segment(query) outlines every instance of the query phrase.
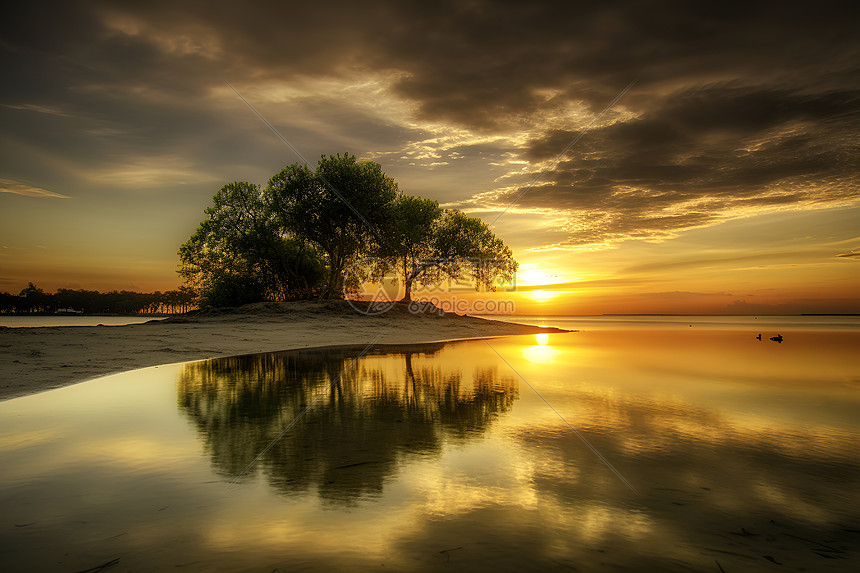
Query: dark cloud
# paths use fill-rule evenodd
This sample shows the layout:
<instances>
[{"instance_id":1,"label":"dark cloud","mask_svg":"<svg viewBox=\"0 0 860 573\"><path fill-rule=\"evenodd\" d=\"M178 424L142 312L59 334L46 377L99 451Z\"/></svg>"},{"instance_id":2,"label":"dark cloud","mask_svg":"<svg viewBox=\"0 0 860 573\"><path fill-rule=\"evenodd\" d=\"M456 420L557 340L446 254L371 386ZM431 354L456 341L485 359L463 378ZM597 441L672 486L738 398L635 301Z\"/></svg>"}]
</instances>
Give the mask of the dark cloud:
<instances>
[{"instance_id":1,"label":"dark cloud","mask_svg":"<svg viewBox=\"0 0 860 573\"><path fill-rule=\"evenodd\" d=\"M401 27L402 33L383 36L391 60L412 73L398 85L400 92L420 102L423 115L435 118L442 117L478 128L495 127L521 114L533 112L547 102L536 94L535 89L556 89L564 99L583 100L597 111L634 78L640 80L638 91L628 102L640 111L669 91L683 87L736 80L763 85L842 84L838 74L847 68L856 72L857 30L845 20L858 10L849 3L819 7L814 18L809 18L809 6L727 3L719 6L688 3L612 2L587 5L580 3L543 3L537 6L509 3L476 2L458 10L439 10L406 16L415 25ZM421 34L412 26L420 26L425 32Z\"/></svg>"},{"instance_id":2,"label":"dark cloud","mask_svg":"<svg viewBox=\"0 0 860 573\"><path fill-rule=\"evenodd\" d=\"M517 207L538 207L590 214L595 223L570 238L569 245L584 244L610 238L660 237L679 230L710 224L759 208L840 204L860 199L858 171L860 146L852 134L860 130L860 85L853 91L845 89L815 97L782 90L712 86L673 95L634 119L615 123L590 131L576 148L547 172L537 186L527 191L526 180L492 199L501 206L521 195ZM531 142L525 155L534 162L550 160L579 134L567 131L551 131Z\"/></svg>"},{"instance_id":3,"label":"dark cloud","mask_svg":"<svg viewBox=\"0 0 860 573\"><path fill-rule=\"evenodd\" d=\"M693 85L732 81L781 87L803 85L810 96L845 85L844 74L857 72L856 5L849 2L816 4L814 19L807 4L722 3L718 6L683 2L524 3L487 1L419 3L385 2L372 3L330 2L323 7L309 3L256 2L253 6L183 0L145 2L65 2L48 10L33 2L9 7L2 34L7 50L61 57L66 63L102 73L107 81L159 81L177 88L204 87L212 74L285 79L298 74L331 76L346 69L395 70L404 74L395 89L419 104L421 117L449 120L473 128L499 127L545 107L573 99L601 108L632 79L641 83L627 102L640 111L667 92ZM539 90L555 90L555 99L537 95Z\"/></svg>"},{"instance_id":4,"label":"dark cloud","mask_svg":"<svg viewBox=\"0 0 860 573\"><path fill-rule=\"evenodd\" d=\"M116 163L135 155L183 154L196 169L225 166L233 156L259 157L262 139L248 146L251 127L222 117L224 105L211 97L227 78L241 90L271 83L287 84L307 78L393 77L389 93L413 103L415 120L442 123L478 134L509 137L533 134L526 147L514 147L514 157L538 166L556 156L592 117L566 115L576 106L595 115L633 79L637 86L516 204L520 208L542 208L567 212L570 237L559 246L605 244L629 238L654 239L758 209L841 204L858 199L858 133L860 126L860 33L856 2L781 3L601 2L398 2L256 3L249 5L184 0L140 2L93 2L21 3L4 8L0 61L4 67L3 120L13 147L50 149L86 166L94 158ZM418 136L418 128L396 137L397 127L322 99L310 108L324 121L316 134L293 127L290 133L307 141L306 156L313 158L318 146L349 143L357 153L384 152ZM502 181L514 188L480 197L479 207L500 209L519 195L536 172ZM39 170L11 158L2 164L4 175L23 180ZM362 137L327 137L320 134L339 129ZM449 148L472 154L475 148L468 142ZM500 143L496 159L512 159Z\"/></svg>"}]
</instances>

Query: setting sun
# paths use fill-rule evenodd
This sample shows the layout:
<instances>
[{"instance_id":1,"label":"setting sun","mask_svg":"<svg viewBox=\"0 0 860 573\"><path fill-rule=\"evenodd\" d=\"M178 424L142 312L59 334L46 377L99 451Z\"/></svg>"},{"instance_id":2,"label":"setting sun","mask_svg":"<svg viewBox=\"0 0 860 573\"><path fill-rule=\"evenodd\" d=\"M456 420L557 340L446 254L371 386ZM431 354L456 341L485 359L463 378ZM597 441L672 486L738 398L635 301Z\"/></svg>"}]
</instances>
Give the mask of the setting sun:
<instances>
[{"instance_id":1,"label":"setting sun","mask_svg":"<svg viewBox=\"0 0 860 573\"><path fill-rule=\"evenodd\" d=\"M771 568L831 572L860 561L860 172L857 154L860 129L860 3L747 2L711 7L695 2L301 2L154 1L69 0L62 2L9 2L0 23L5 88L0 106L0 480L0 571L204 570L576 570L735 571Z\"/></svg>"},{"instance_id":2,"label":"setting sun","mask_svg":"<svg viewBox=\"0 0 860 573\"><path fill-rule=\"evenodd\" d=\"M532 291L531 295L534 300L539 302L543 302L548 301L554 298L558 293L554 291L547 291L538 289L538 290Z\"/></svg>"}]
</instances>

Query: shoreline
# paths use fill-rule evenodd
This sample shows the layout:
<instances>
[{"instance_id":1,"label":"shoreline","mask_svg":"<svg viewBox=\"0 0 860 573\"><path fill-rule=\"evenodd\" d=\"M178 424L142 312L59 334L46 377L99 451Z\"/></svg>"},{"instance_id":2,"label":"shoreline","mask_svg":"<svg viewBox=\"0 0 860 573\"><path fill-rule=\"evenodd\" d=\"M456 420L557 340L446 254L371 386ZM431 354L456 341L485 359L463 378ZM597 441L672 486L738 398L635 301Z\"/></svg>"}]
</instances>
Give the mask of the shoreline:
<instances>
[{"instance_id":1,"label":"shoreline","mask_svg":"<svg viewBox=\"0 0 860 573\"><path fill-rule=\"evenodd\" d=\"M489 337L568 331L452 314L409 313L404 305L397 305L386 313L376 316L360 315L344 301L304 302L258 303L235 309L217 309L198 311L144 323L118 326L75 326L0 328L0 401L42 392L112 374L164 364L313 347L379 344L418 344Z\"/></svg>"}]
</instances>

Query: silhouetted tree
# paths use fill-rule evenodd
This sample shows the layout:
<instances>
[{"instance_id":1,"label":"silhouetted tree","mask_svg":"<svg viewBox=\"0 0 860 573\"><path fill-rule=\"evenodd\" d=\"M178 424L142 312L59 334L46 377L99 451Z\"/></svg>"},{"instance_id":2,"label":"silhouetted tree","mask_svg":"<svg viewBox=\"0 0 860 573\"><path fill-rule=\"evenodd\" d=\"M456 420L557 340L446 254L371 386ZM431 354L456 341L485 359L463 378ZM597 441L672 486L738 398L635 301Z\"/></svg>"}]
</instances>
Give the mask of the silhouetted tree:
<instances>
[{"instance_id":1,"label":"silhouetted tree","mask_svg":"<svg viewBox=\"0 0 860 573\"><path fill-rule=\"evenodd\" d=\"M327 255L328 279L323 298L342 298L344 291L344 267L369 248L374 240L384 241L381 230L385 220L387 205L397 197L397 183L384 174L380 165L370 161L360 161L350 154L321 157L314 173L306 166L297 164L288 166L270 180L264 194L278 223L284 231L317 244Z\"/></svg>"},{"instance_id":2,"label":"silhouetted tree","mask_svg":"<svg viewBox=\"0 0 860 573\"><path fill-rule=\"evenodd\" d=\"M468 273L476 288L495 289L497 282L511 282L518 265L508 247L490 231L489 227L479 219L467 216L458 210L440 210L437 202L417 197L401 196L389 206L385 229L387 241L379 245L380 253L396 271L405 288L404 301L412 301L412 285L437 285L445 279L461 280ZM383 280L384 266L377 265L369 274L377 280Z\"/></svg>"},{"instance_id":3,"label":"silhouetted tree","mask_svg":"<svg viewBox=\"0 0 860 573\"><path fill-rule=\"evenodd\" d=\"M478 218L470 217L458 210L447 210L434 230L434 252L440 262L437 268L439 273L450 278L458 278L467 273L477 289L495 290L497 282L507 283L513 280L518 264L513 258L510 248L490 230L488 225Z\"/></svg>"},{"instance_id":4,"label":"silhouetted tree","mask_svg":"<svg viewBox=\"0 0 860 573\"><path fill-rule=\"evenodd\" d=\"M315 171L302 164L289 165L269 180L266 188L243 182L230 183L219 190L196 232L180 249L180 274L197 295L200 305L236 305L265 299L284 300L309 297L317 293L323 298L339 298L365 280L383 280L387 268L394 268L405 287L404 301L410 301L414 284L427 286L467 275L477 288L494 289L497 283L510 281L517 267L509 248L480 220L455 210L443 211L435 201L400 194L395 180L385 175L379 164L348 155L322 156ZM345 276L347 266L357 271Z\"/></svg>"},{"instance_id":5,"label":"silhouetted tree","mask_svg":"<svg viewBox=\"0 0 860 573\"><path fill-rule=\"evenodd\" d=\"M45 312L49 310L51 305L51 295L45 293L42 289L37 287L30 281L27 287L22 290L19 294L20 299L23 304L23 308L26 308L28 313L39 312Z\"/></svg>"},{"instance_id":6,"label":"silhouetted tree","mask_svg":"<svg viewBox=\"0 0 860 573\"><path fill-rule=\"evenodd\" d=\"M207 218L202 221L193 236L180 247L180 273L189 287L197 291L201 306L234 306L267 299L283 300L305 296L319 286L324 275L324 267L319 253L304 241L286 236L278 226L269 206L262 198L259 186L243 182L235 182L225 186L214 195L212 206L206 209Z\"/></svg>"},{"instance_id":7,"label":"silhouetted tree","mask_svg":"<svg viewBox=\"0 0 860 573\"><path fill-rule=\"evenodd\" d=\"M144 293L126 290L103 293L93 290L59 288L54 294L46 293L41 289L30 283L18 296L7 293L0 293L0 312L8 313L35 312L50 312L68 310L90 314L149 314L184 312L194 307L194 292L187 288L181 288L175 291Z\"/></svg>"},{"instance_id":8,"label":"silhouetted tree","mask_svg":"<svg viewBox=\"0 0 860 573\"><path fill-rule=\"evenodd\" d=\"M2 292L0 295L0 312L5 313L10 313L14 312L19 307L20 303L20 298L16 295L6 292Z\"/></svg>"},{"instance_id":9,"label":"silhouetted tree","mask_svg":"<svg viewBox=\"0 0 860 573\"><path fill-rule=\"evenodd\" d=\"M393 266L405 287L404 301L411 301L412 285L417 281L422 284L422 278L429 277L429 271L436 254L433 252L435 227L442 214L438 202L418 197L402 195L389 205L385 229L387 241L379 244L380 253Z\"/></svg>"}]
</instances>

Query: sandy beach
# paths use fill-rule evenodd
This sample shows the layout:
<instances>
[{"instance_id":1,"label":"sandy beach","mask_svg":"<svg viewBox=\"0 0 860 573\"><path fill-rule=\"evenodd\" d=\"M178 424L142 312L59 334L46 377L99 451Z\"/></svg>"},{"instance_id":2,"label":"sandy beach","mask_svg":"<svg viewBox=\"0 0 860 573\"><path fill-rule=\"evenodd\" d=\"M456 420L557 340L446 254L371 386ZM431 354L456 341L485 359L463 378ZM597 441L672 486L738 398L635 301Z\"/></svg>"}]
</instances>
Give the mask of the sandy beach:
<instances>
[{"instance_id":1,"label":"sandy beach","mask_svg":"<svg viewBox=\"0 0 860 573\"><path fill-rule=\"evenodd\" d=\"M36 393L114 373L163 364L212 358L328 345L412 343L545 332L558 330L488 320L452 314L410 313L405 305L398 305L381 315L369 316L358 313L344 301L326 303L306 302L276 303L258 303L240 308L200 311L148 323L119 326L0 328L0 400Z\"/></svg>"}]
</instances>

